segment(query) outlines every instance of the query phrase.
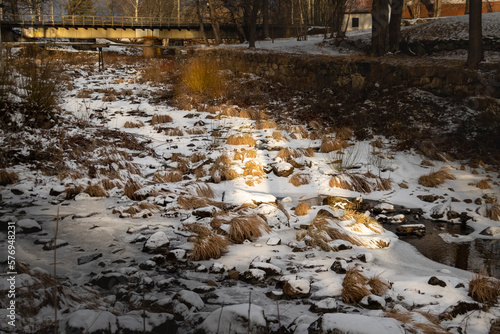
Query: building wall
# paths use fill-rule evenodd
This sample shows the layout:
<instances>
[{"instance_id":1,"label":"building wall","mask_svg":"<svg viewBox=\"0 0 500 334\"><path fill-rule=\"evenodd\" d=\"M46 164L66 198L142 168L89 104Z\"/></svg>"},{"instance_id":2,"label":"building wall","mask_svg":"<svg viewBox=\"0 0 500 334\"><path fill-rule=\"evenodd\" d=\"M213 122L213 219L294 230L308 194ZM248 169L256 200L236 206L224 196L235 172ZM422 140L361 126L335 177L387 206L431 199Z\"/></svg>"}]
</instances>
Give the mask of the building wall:
<instances>
[{"instance_id":1,"label":"building wall","mask_svg":"<svg viewBox=\"0 0 500 334\"><path fill-rule=\"evenodd\" d=\"M345 14L344 19L344 24L348 24L347 29L347 31L351 31L362 30L371 29L372 23L371 13L350 13L349 14ZM358 25L357 27L352 25L357 21Z\"/></svg>"}]
</instances>

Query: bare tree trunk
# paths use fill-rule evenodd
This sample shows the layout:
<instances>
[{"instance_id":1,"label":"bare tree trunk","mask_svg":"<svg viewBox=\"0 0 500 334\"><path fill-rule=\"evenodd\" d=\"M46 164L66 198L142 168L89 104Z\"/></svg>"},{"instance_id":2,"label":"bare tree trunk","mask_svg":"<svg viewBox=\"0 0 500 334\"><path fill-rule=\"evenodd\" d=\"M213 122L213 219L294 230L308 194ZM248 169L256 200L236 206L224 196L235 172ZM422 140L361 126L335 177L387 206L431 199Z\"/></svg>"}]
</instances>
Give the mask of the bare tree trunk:
<instances>
[{"instance_id":1,"label":"bare tree trunk","mask_svg":"<svg viewBox=\"0 0 500 334\"><path fill-rule=\"evenodd\" d=\"M262 0L262 5L263 25L263 38L265 39L269 39L270 35L269 28L269 0Z\"/></svg>"},{"instance_id":2,"label":"bare tree trunk","mask_svg":"<svg viewBox=\"0 0 500 334\"><path fill-rule=\"evenodd\" d=\"M384 55L387 51L388 12L388 4L387 0L373 0L371 13L372 17L372 34L371 43L372 55L379 57Z\"/></svg>"},{"instance_id":3,"label":"bare tree trunk","mask_svg":"<svg viewBox=\"0 0 500 334\"><path fill-rule=\"evenodd\" d=\"M216 12L213 0L208 0L209 8L210 19L211 21L212 27L214 34L215 41L215 45L220 45L222 42L222 40L220 32L219 22L216 16Z\"/></svg>"},{"instance_id":4,"label":"bare tree trunk","mask_svg":"<svg viewBox=\"0 0 500 334\"><path fill-rule=\"evenodd\" d=\"M236 18L235 14L234 13L234 9L231 7L229 7L229 10L231 15L231 19L235 25L236 29L237 27L237 31L241 43L245 42L247 40L245 32L243 28Z\"/></svg>"},{"instance_id":5,"label":"bare tree trunk","mask_svg":"<svg viewBox=\"0 0 500 334\"><path fill-rule=\"evenodd\" d=\"M249 37L249 48L255 48L256 38L257 15L259 10L260 4L260 0L252 0L252 6L250 14Z\"/></svg>"},{"instance_id":6,"label":"bare tree trunk","mask_svg":"<svg viewBox=\"0 0 500 334\"><path fill-rule=\"evenodd\" d=\"M441 0L435 0L434 5L434 17L440 17L441 15Z\"/></svg>"},{"instance_id":7,"label":"bare tree trunk","mask_svg":"<svg viewBox=\"0 0 500 334\"><path fill-rule=\"evenodd\" d=\"M389 27L389 51L394 52L399 51L399 45L401 38L401 21L402 17L403 5L404 0L392 0L391 5L391 13Z\"/></svg>"},{"instance_id":8,"label":"bare tree trunk","mask_svg":"<svg viewBox=\"0 0 500 334\"><path fill-rule=\"evenodd\" d=\"M469 30L469 46L468 50L467 67L474 68L478 66L480 62L484 60L484 55L482 47L482 0L470 0Z\"/></svg>"},{"instance_id":9,"label":"bare tree trunk","mask_svg":"<svg viewBox=\"0 0 500 334\"><path fill-rule=\"evenodd\" d=\"M209 43L204 29L203 18L201 13L201 9L200 0L196 0L196 7L197 15L200 26L200 31L202 34L204 42L208 47L209 45Z\"/></svg>"}]
</instances>

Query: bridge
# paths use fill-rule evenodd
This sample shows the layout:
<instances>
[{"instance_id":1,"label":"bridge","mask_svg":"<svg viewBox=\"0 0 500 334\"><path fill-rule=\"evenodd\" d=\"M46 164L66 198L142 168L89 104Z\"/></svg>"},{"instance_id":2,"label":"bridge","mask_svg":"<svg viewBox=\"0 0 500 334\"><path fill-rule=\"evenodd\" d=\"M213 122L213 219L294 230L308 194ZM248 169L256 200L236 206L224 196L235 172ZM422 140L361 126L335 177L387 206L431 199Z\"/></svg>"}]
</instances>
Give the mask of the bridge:
<instances>
[{"instance_id":1,"label":"bridge","mask_svg":"<svg viewBox=\"0 0 500 334\"><path fill-rule=\"evenodd\" d=\"M190 18L168 17L164 18L154 17L95 16L57 15L18 15L14 16L4 15L1 21L2 27L15 28L21 28L24 37L37 39L41 38L102 39L137 39L141 38L164 39L203 39L199 21ZM230 24L220 24L222 39L234 39L238 37L234 25ZM208 39L213 38L213 30L211 24L203 23L203 28Z\"/></svg>"}]
</instances>

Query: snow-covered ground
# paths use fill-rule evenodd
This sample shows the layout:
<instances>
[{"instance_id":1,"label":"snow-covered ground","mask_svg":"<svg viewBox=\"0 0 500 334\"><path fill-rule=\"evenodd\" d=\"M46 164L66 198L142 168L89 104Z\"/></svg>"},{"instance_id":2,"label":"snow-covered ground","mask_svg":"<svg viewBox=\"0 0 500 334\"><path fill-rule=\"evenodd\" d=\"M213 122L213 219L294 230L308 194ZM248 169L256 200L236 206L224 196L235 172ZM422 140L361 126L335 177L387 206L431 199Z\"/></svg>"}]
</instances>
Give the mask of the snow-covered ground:
<instances>
[{"instance_id":1,"label":"snow-covered ground","mask_svg":"<svg viewBox=\"0 0 500 334\"><path fill-rule=\"evenodd\" d=\"M342 135L349 148L325 153L321 150L322 138L341 138L337 131L324 132L322 124L293 124L268 115L259 120L246 109L235 106L205 110L183 110L153 101L154 97L173 88L145 82L141 64L115 65L100 73L92 66L73 66L64 72L71 76L71 85L64 92L60 109L67 123L56 126L55 135L41 145L64 147L64 140L77 138L85 142L95 142L94 153L82 161L61 160L59 177L45 175L31 164L19 164L6 169L19 175L19 181L1 188L1 224L16 223L15 260L30 267L18 268L16 278L16 327L9 325L8 294L12 269L7 268L8 243L5 237L0 243L2 261L0 327L3 332L48 333L55 318L51 290L57 285L59 334L79 330L86 333L117 333L168 332L245 333L283 332L296 333L325 333L336 328L347 333L488 333L491 323L500 317L500 308L477 306L467 292L474 273L431 261L373 221L361 222L369 216L401 225L435 217L453 224L465 223L474 230L466 236L443 234L444 241L464 243L479 238L496 242L500 239L500 223L483 215L497 201L500 190L498 170L486 165L470 167L459 161L430 161L411 151L393 151L389 138L377 137L370 141L355 141L351 135ZM194 244L208 242L203 233L227 237L240 218L260 227L260 233L246 234L242 243L233 240L221 258L198 261L192 260ZM378 278L384 285L380 292L365 282L357 284L369 290L365 298L352 304L342 295L344 278L356 268L365 278ZM305 42L283 41L257 43L259 48L281 51L339 54L317 46L318 37ZM419 184L420 176L443 170L452 175L439 186L430 188ZM364 216L353 213L336 196L370 203ZM365 192L342 189L338 184L355 183L359 175L373 191ZM125 147L118 132L134 135L139 144ZM105 187L107 196L91 197L89 184ZM232 145L229 138L252 137L250 144ZM415 211L392 212L394 204L422 210L422 214ZM152 124L154 115L169 115L168 122ZM295 210L302 201L311 205L305 214ZM470 304L464 312L454 312L462 302ZM57 228L57 252L50 249ZM343 234L343 238L328 237L328 231ZM302 185L291 184L293 178L304 180ZM55 268L59 283L50 279ZM488 183L489 189L476 186L482 181ZM140 188L125 195L135 183ZM126 127L126 123L139 123L138 127ZM391 187L381 187L379 182L389 182ZM2 133L2 143L7 142L7 134ZM490 260L498 263L498 253ZM293 153L285 157L286 147ZM71 197L69 189L78 189ZM206 228L201 233L194 226Z\"/></svg>"}]
</instances>

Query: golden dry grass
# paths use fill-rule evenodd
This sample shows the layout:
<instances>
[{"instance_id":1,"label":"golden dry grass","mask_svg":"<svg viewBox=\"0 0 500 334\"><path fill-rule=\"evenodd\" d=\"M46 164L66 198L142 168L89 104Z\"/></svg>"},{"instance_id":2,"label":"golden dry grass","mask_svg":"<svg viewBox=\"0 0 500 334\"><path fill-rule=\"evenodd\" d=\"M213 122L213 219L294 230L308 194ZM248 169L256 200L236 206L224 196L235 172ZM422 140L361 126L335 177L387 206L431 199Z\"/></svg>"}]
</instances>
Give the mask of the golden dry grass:
<instances>
[{"instance_id":1,"label":"golden dry grass","mask_svg":"<svg viewBox=\"0 0 500 334\"><path fill-rule=\"evenodd\" d=\"M198 197L181 195L177 198L177 202L180 208L184 209L185 210L190 210L197 209L199 208L208 206L211 202L206 198L202 198Z\"/></svg>"},{"instance_id":2,"label":"golden dry grass","mask_svg":"<svg viewBox=\"0 0 500 334\"><path fill-rule=\"evenodd\" d=\"M499 281L493 278L477 274L469 283L469 295L476 301L490 306L494 305L498 303L498 298L500 295L500 285Z\"/></svg>"},{"instance_id":3,"label":"golden dry grass","mask_svg":"<svg viewBox=\"0 0 500 334\"><path fill-rule=\"evenodd\" d=\"M380 234L380 233L384 232L384 230L381 224L379 224L377 220L371 217L366 215L365 213L357 211L351 208L346 208L344 211L343 217L346 219L351 219L355 220L357 224L362 224L371 230L376 234Z\"/></svg>"},{"instance_id":4,"label":"golden dry grass","mask_svg":"<svg viewBox=\"0 0 500 334\"><path fill-rule=\"evenodd\" d=\"M106 95L102 97L102 101L105 102L113 102L117 100L116 96L114 95Z\"/></svg>"},{"instance_id":5,"label":"golden dry grass","mask_svg":"<svg viewBox=\"0 0 500 334\"><path fill-rule=\"evenodd\" d=\"M273 120L269 120L265 119L266 120L260 120L260 119L256 121L256 129L265 129L278 128L278 124Z\"/></svg>"},{"instance_id":6,"label":"golden dry grass","mask_svg":"<svg viewBox=\"0 0 500 334\"><path fill-rule=\"evenodd\" d=\"M309 134L307 130L302 126L292 126L287 131L293 139L305 139L309 138Z\"/></svg>"},{"instance_id":7,"label":"golden dry grass","mask_svg":"<svg viewBox=\"0 0 500 334\"><path fill-rule=\"evenodd\" d=\"M354 131L349 127L342 127L336 131L336 138L342 141L348 140L354 136Z\"/></svg>"},{"instance_id":8,"label":"golden dry grass","mask_svg":"<svg viewBox=\"0 0 500 334\"><path fill-rule=\"evenodd\" d=\"M368 279L367 283L370 287L371 291L372 294L379 295L383 294L388 288L389 290L389 284L382 280L379 274L375 276Z\"/></svg>"},{"instance_id":9,"label":"golden dry grass","mask_svg":"<svg viewBox=\"0 0 500 334\"><path fill-rule=\"evenodd\" d=\"M160 212L160 208L157 204L146 202L147 201L143 201L139 203L131 206L123 212L125 212L131 214L131 215L135 215L145 210L148 210L152 212Z\"/></svg>"},{"instance_id":10,"label":"golden dry grass","mask_svg":"<svg viewBox=\"0 0 500 334\"><path fill-rule=\"evenodd\" d=\"M148 196L137 193L141 188L142 190L142 186L139 182L132 180L130 180L125 184L124 189L124 195L128 197L133 200L143 200Z\"/></svg>"},{"instance_id":11,"label":"golden dry grass","mask_svg":"<svg viewBox=\"0 0 500 334\"><path fill-rule=\"evenodd\" d=\"M488 180L482 180L478 182L475 185L477 188L485 190L483 189L491 189L491 187L489 183L488 184Z\"/></svg>"},{"instance_id":12,"label":"golden dry grass","mask_svg":"<svg viewBox=\"0 0 500 334\"><path fill-rule=\"evenodd\" d=\"M300 148L299 150L302 154L303 155L307 157L314 157L315 155L314 149L310 147L306 148Z\"/></svg>"},{"instance_id":13,"label":"golden dry grass","mask_svg":"<svg viewBox=\"0 0 500 334\"><path fill-rule=\"evenodd\" d=\"M116 187L119 188L123 187L122 186L122 184L119 180L103 179L99 182L101 182L101 184L105 191L106 190L110 190Z\"/></svg>"},{"instance_id":14,"label":"golden dry grass","mask_svg":"<svg viewBox=\"0 0 500 334\"><path fill-rule=\"evenodd\" d=\"M124 125L124 128L137 128L144 127L145 124L141 121L135 121L137 122L130 121L126 121Z\"/></svg>"},{"instance_id":15,"label":"golden dry grass","mask_svg":"<svg viewBox=\"0 0 500 334\"><path fill-rule=\"evenodd\" d=\"M372 294L370 290L367 285L369 279L363 275L357 268L352 268L347 271L342 284L342 292L341 296L344 303L351 304L357 304L366 296Z\"/></svg>"},{"instance_id":16,"label":"golden dry grass","mask_svg":"<svg viewBox=\"0 0 500 334\"><path fill-rule=\"evenodd\" d=\"M1 169L0 172L0 185L3 186L4 186L18 182L19 178L19 176L17 173L13 172L8 172L7 170L3 169Z\"/></svg>"},{"instance_id":17,"label":"golden dry grass","mask_svg":"<svg viewBox=\"0 0 500 334\"><path fill-rule=\"evenodd\" d=\"M282 159L284 161L288 162L293 159L302 156L302 152L301 152L298 150L293 149L286 147L284 148L283 148L278 152L277 157L278 158Z\"/></svg>"},{"instance_id":18,"label":"golden dry grass","mask_svg":"<svg viewBox=\"0 0 500 334\"><path fill-rule=\"evenodd\" d=\"M192 127L194 128L190 128L186 129L186 133L190 135L201 135L206 133L207 132L206 128L202 127Z\"/></svg>"},{"instance_id":19,"label":"golden dry grass","mask_svg":"<svg viewBox=\"0 0 500 334\"><path fill-rule=\"evenodd\" d=\"M258 162L254 160L250 160L245 163L244 169L243 176L248 176L261 177L265 175L262 165Z\"/></svg>"},{"instance_id":20,"label":"golden dry grass","mask_svg":"<svg viewBox=\"0 0 500 334\"><path fill-rule=\"evenodd\" d=\"M449 172L441 169L441 170L424 175L420 176L421 177L417 180L419 184L425 187L436 187L442 184L447 180L453 180L456 178Z\"/></svg>"},{"instance_id":21,"label":"golden dry grass","mask_svg":"<svg viewBox=\"0 0 500 334\"><path fill-rule=\"evenodd\" d=\"M81 193L83 189L83 187L78 185L71 185L70 187L66 187L65 191L66 195L66 199L72 199L77 195Z\"/></svg>"},{"instance_id":22,"label":"golden dry grass","mask_svg":"<svg viewBox=\"0 0 500 334\"><path fill-rule=\"evenodd\" d=\"M248 108L245 108L240 111L238 116L242 118L250 119L252 120L256 120L260 119L260 114L259 112Z\"/></svg>"},{"instance_id":23,"label":"golden dry grass","mask_svg":"<svg viewBox=\"0 0 500 334\"><path fill-rule=\"evenodd\" d=\"M179 171L174 171L168 172L158 171L154 173L153 177L153 181L157 183L171 183L178 182L183 180L183 173Z\"/></svg>"},{"instance_id":24,"label":"golden dry grass","mask_svg":"<svg viewBox=\"0 0 500 334\"><path fill-rule=\"evenodd\" d=\"M334 176L330 179L329 183L330 187L335 188L339 188L358 192L363 193L369 193L372 191L372 187L364 175L354 173L350 174L345 173L343 174Z\"/></svg>"},{"instance_id":25,"label":"golden dry grass","mask_svg":"<svg viewBox=\"0 0 500 334\"><path fill-rule=\"evenodd\" d=\"M208 184L204 183L198 183L194 185L192 189L193 189L195 194L193 194L203 198L212 199L215 197L213 190Z\"/></svg>"},{"instance_id":26,"label":"golden dry grass","mask_svg":"<svg viewBox=\"0 0 500 334\"><path fill-rule=\"evenodd\" d=\"M272 134L272 138L277 141L286 141L286 140L281 131L274 131Z\"/></svg>"},{"instance_id":27,"label":"golden dry grass","mask_svg":"<svg viewBox=\"0 0 500 334\"><path fill-rule=\"evenodd\" d=\"M437 322L428 322L424 323L420 322L416 322L411 312L401 312L398 310L392 309L384 314L388 317L393 318L400 322L405 324L408 328L406 329L411 333L434 334L443 334L450 333ZM421 313L417 311L418 313L423 315L427 320L430 316L426 313Z\"/></svg>"},{"instance_id":28,"label":"golden dry grass","mask_svg":"<svg viewBox=\"0 0 500 334\"><path fill-rule=\"evenodd\" d=\"M227 153L223 153L217 158L210 168L209 173L214 183L220 183L221 181L230 180L237 178L240 176L235 170L231 168L230 163L231 165L231 159Z\"/></svg>"},{"instance_id":29,"label":"golden dry grass","mask_svg":"<svg viewBox=\"0 0 500 334\"><path fill-rule=\"evenodd\" d=\"M198 224L190 224L185 226L186 230L190 231L197 234L193 241L194 245L191 251L190 255L190 259L195 261L199 261L213 259L217 259L221 257L225 253L226 253L230 243L225 237L216 234L206 227Z\"/></svg>"},{"instance_id":30,"label":"golden dry grass","mask_svg":"<svg viewBox=\"0 0 500 334\"><path fill-rule=\"evenodd\" d=\"M322 140L320 147L320 151L323 153L328 153L334 151L340 150L348 146L348 143L343 140L339 139L336 139L328 137L324 137Z\"/></svg>"},{"instance_id":31,"label":"golden dry grass","mask_svg":"<svg viewBox=\"0 0 500 334\"><path fill-rule=\"evenodd\" d=\"M249 215L247 216L233 218L229 223L230 227L229 232L230 241L231 240L236 243L243 243L243 241L247 239L250 240L261 237L263 233L267 233L271 230L266 221L261 217L257 215Z\"/></svg>"},{"instance_id":32,"label":"golden dry grass","mask_svg":"<svg viewBox=\"0 0 500 334\"><path fill-rule=\"evenodd\" d=\"M297 187L303 185L309 184L311 180L311 178L309 174L299 173L295 173L290 177L289 182L290 183Z\"/></svg>"},{"instance_id":33,"label":"golden dry grass","mask_svg":"<svg viewBox=\"0 0 500 334\"><path fill-rule=\"evenodd\" d=\"M202 60L198 58L195 58L184 67L181 76L181 82L193 93L207 96L212 98L225 96L227 92L227 86L226 82L220 73L220 68L216 62L207 60Z\"/></svg>"},{"instance_id":34,"label":"golden dry grass","mask_svg":"<svg viewBox=\"0 0 500 334\"><path fill-rule=\"evenodd\" d=\"M198 152L193 154L189 157L190 162L193 164L198 163L198 162L206 160L207 158L206 154L202 152Z\"/></svg>"},{"instance_id":35,"label":"golden dry grass","mask_svg":"<svg viewBox=\"0 0 500 334\"><path fill-rule=\"evenodd\" d=\"M243 161L248 158L253 159L257 158L257 150L253 149L243 149L241 150L235 150L234 158L232 159L237 160L244 162Z\"/></svg>"},{"instance_id":36,"label":"golden dry grass","mask_svg":"<svg viewBox=\"0 0 500 334\"><path fill-rule=\"evenodd\" d=\"M389 178L382 178L380 177L376 179L377 186L377 190L383 191L387 191L392 189L392 180Z\"/></svg>"},{"instance_id":37,"label":"golden dry grass","mask_svg":"<svg viewBox=\"0 0 500 334\"><path fill-rule=\"evenodd\" d=\"M228 145L248 145L252 147L255 146L255 140L251 134L240 134L236 135L232 135L228 137L226 141Z\"/></svg>"},{"instance_id":38,"label":"golden dry grass","mask_svg":"<svg viewBox=\"0 0 500 334\"><path fill-rule=\"evenodd\" d=\"M92 184L94 185L90 185L83 191L88 194L92 197L106 197L110 196L108 194L102 186L98 184Z\"/></svg>"},{"instance_id":39,"label":"golden dry grass","mask_svg":"<svg viewBox=\"0 0 500 334\"><path fill-rule=\"evenodd\" d=\"M166 123L172 122L173 120L173 119L170 115L164 114L160 114L162 115L153 115L152 119L151 120L151 125L161 124Z\"/></svg>"},{"instance_id":40,"label":"golden dry grass","mask_svg":"<svg viewBox=\"0 0 500 334\"><path fill-rule=\"evenodd\" d=\"M302 216L307 215L310 209L309 203L304 202L300 202L295 208L295 214L298 216Z\"/></svg>"}]
</instances>

